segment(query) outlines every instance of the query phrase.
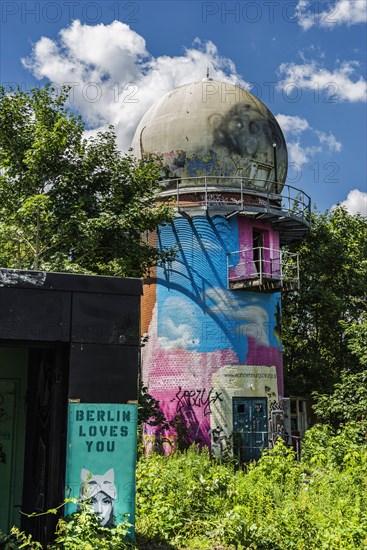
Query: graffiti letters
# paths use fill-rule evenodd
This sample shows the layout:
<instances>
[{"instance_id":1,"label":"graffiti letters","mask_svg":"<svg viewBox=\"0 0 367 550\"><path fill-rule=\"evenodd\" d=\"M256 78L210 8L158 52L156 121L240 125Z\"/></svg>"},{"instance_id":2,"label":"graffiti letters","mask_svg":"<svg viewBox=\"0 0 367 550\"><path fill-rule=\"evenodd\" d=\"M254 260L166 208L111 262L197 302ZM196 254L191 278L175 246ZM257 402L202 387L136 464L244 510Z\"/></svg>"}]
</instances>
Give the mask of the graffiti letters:
<instances>
[{"instance_id":1,"label":"graffiti letters","mask_svg":"<svg viewBox=\"0 0 367 550\"><path fill-rule=\"evenodd\" d=\"M115 451L116 439L123 438L128 436L128 427L125 423L130 421L130 411L112 410L105 411L93 407L87 410L81 409L75 409L75 419L77 423L76 432L77 436L85 442L86 446L86 452L90 453L96 451L101 454L106 451L111 453Z\"/></svg>"},{"instance_id":2,"label":"graffiti letters","mask_svg":"<svg viewBox=\"0 0 367 550\"><path fill-rule=\"evenodd\" d=\"M179 414L183 409L195 407L203 408L203 416L205 417L211 413L211 405L218 401L223 401L222 392L215 391L212 387L208 392L205 388L193 390L183 390L180 386L175 398L171 401L177 400L176 411Z\"/></svg>"},{"instance_id":3,"label":"graffiti letters","mask_svg":"<svg viewBox=\"0 0 367 550\"><path fill-rule=\"evenodd\" d=\"M143 434L143 444L145 456L149 456L150 454L154 452L158 454L169 456L173 454L175 450L176 446L175 438L172 436L163 436L152 434Z\"/></svg>"}]
</instances>

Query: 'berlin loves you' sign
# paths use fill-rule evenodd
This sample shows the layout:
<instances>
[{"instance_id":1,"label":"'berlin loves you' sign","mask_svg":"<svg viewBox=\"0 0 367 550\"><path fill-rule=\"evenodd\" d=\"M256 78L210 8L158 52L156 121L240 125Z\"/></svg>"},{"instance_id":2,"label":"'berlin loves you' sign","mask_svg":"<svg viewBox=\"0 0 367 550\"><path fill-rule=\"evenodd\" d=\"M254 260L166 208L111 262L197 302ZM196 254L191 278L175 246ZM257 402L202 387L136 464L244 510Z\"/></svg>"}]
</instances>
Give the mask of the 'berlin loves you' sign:
<instances>
[{"instance_id":1,"label":"'berlin loves you' sign","mask_svg":"<svg viewBox=\"0 0 367 550\"><path fill-rule=\"evenodd\" d=\"M129 514L128 521L134 525L135 503L135 478L137 434L137 405L70 403L68 410L68 435L66 477L66 496L88 501L94 510L100 517L100 523L104 526L112 526L122 521L125 514ZM68 504L66 508L66 515L76 511L76 505Z\"/></svg>"}]
</instances>

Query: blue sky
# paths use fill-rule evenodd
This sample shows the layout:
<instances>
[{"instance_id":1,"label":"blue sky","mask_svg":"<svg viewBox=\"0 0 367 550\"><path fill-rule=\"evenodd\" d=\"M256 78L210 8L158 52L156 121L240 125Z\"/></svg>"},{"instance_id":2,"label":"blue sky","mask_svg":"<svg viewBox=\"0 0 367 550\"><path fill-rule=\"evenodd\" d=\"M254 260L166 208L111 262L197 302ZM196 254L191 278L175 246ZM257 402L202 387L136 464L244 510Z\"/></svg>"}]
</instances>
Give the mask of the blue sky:
<instances>
[{"instance_id":1,"label":"blue sky","mask_svg":"<svg viewBox=\"0 0 367 550\"><path fill-rule=\"evenodd\" d=\"M162 1L150 2L60 0L56 1L3 1L1 5L1 37L0 80L3 85L18 83L25 89L50 81L60 85L66 83L72 86L70 102L86 121L91 133L110 124L115 124L121 148L127 149L140 118L153 102L174 87L204 77L208 64L212 77L240 84L259 97L277 117L286 137L291 164L288 182L310 194L313 202L322 211L343 200L351 212L360 211L366 215L367 181L366 152L366 0L251 0L220 2L210 1Z\"/></svg>"}]
</instances>

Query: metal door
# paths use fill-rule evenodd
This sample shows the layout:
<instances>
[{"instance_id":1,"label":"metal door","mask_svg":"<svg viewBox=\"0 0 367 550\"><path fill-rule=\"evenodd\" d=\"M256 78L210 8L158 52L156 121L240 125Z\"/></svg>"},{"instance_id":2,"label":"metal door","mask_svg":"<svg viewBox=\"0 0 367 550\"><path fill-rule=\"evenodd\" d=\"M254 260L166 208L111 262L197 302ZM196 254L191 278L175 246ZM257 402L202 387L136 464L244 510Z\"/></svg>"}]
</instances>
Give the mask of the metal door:
<instances>
[{"instance_id":1,"label":"metal door","mask_svg":"<svg viewBox=\"0 0 367 550\"><path fill-rule=\"evenodd\" d=\"M252 460L258 460L263 449L268 447L268 429L267 406L267 399L263 398L233 397L233 420L234 442L234 451L242 463Z\"/></svg>"}]
</instances>

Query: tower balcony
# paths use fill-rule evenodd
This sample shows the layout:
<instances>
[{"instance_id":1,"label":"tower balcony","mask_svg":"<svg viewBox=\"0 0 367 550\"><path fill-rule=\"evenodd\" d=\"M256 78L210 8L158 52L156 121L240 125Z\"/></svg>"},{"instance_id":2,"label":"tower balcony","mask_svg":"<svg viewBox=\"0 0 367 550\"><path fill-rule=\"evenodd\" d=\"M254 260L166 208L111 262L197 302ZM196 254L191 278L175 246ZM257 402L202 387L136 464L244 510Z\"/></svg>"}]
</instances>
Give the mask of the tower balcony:
<instances>
[{"instance_id":1,"label":"tower balcony","mask_svg":"<svg viewBox=\"0 0 367 550\"><path fill-rule=\"evenodd\" d=\"M235 252L228 253L227 258L227 274L228 288L232 290L246 290L266 292L292 291L299 288L299 255L282 250L276 250L260 246L259 247L243 249Z\"/></svg>"},{"instance_id":2,"label":"tower balcony","mask_svg":"<svg viewBox=\"0 0 367 550\"><path fill-rule=\"evenodd\" d=\"M242 177L212 176L193 177L162 180L160 184L159 198L173 203L178 212L193 216L206 212L212 215L221 214L230 217L234 215L242 215L270 222L279 232L281 245L303 238L308 233L311 223L311 198L301 190L289 185L269 180L254 179Z\"/></svg>"}]
</instances>

